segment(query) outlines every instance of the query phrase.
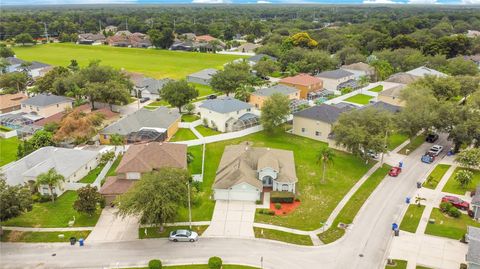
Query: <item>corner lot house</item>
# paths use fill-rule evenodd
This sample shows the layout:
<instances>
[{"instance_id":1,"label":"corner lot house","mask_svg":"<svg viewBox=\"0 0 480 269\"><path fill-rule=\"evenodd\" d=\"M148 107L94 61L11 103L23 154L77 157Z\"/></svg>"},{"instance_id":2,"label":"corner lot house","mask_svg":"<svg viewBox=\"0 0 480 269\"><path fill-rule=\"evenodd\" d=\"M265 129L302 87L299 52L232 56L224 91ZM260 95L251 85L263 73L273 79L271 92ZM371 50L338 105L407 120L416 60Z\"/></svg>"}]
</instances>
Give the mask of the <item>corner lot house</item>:
<instances>
[{"instance_id":1,"label":"corner lot house","mask_svg":"<svg viewBox=\"0 0 480 269\"><path fill-rule=\"evenodd\" d=\"M30 113L44 117L48 117L63 111L68 108L72 108L73 99L68 98L63 96L59 96L50 94L38 94L34 96L25 100L21 101L21 111L26 113Z\"/></svg>"},{"instance_id":2,"label":"corner lot house","mask_svg":"<svg viewBox=\"0 0 480 269\"><path fill-rule=\"evenodd\" d=\"M296 188L297 178L295 168L294 155L292 151L259 147L252 147L245 144L241 145L236 145L226 146L217 171L213 187L215 200L230 200L253 201L260 200L260 195L264 187L272 188L273 191L282 191L296 193Z\"/></svg>"},{"instance_id":3,"label":"corner lot house","mask_svg":"<svg viewBox=\"0 0 480 269\"><path fill-rule=\"evenodd\" d=\"M177 131L181 116L178 111L164 107L158 107L157 109L151 110L143 108L133 113L106 127L100 133L100 142L103 144L110 144L110 135L118 134L126 138L127 143L144 142L148 142L157 141L155 142L168 141Z\"/></svg>"},{"instance_id":4,"label":"corner lot house","mask_svg":"<svg viewBox=\"0 0 480 269\"><path fill-rule=\"evenodd\" d=\"M386 89L379 93L376 100L386 103L396 106L404 107L405 105L405 101L401 100L400 96L402 91L405 87L405 85L400 84L398 85L388 89Z\"/></svg>"},{"instance_id":5,"label":"corner lot house","mask_svg":"<svg viewBox=\"0 0 480 269\"><path fill-rule=\"evenodd\" d=\"M274 94L277 93L287 96L290 100L298 100L300 97L300 90L297 89L293 87L280 84L267 88L263 88L256 91L250 95L250 98L249 103L255 106L256 108L261 109L266 99L267 99Z\"/></svg>"},{"instance_id":6,"label":"corner lot house","mask_svg":"<svg viewBox=\"0 0 480 269\"><path fill-rule=\"evenodd\" d=\"M319 74L315 76L323 81L323 87L328 90L331 91L337 92L343 88L342 85L348 83L346 82L354 81L355 77L355 74L351 72L341 69L335 69L337 70L326 71ZM347 86L351 86L349 85L344 85Z\"/></svg>"},{"instance_id":7,"label":"corner lot house","mask_svg":"<svg viewBox=\"0 0 480 269\"><path fill-rule=\"evenodd\" d=\"M205 100L198 108L202 120L206 122L209 127L222 132L227 132L238 131L258 124L258 116L252 113L252 105L248 103L229 97L220 98L209 100Z\"/></svg>"},{"instance_id":8,"label":"corner lot house","mask_svg":"<svg viewBox=\"0 0 480 269\"><path fill-rule=\"evenodd\" d=\"M113 201L117 195L123 194L132 186L135 181L140 179L143 174L167 167L187 169L187 146L182 144L150 142L150 143L138 144L130 146L125 154L116 170L117 175L113 177L109 177L101 188L100 193L106 198L109 203Z\"/></svg>"},{"instance_id":9,"label":"corner lot house","mask_svg":"<svg viewBox=\"0 0 480 269\"><path fill-rule=\"evenodd\" d=\"M375 69L371 66L367 64L362 62L357 62L359 63L355 63L347 65L344 65L340 68L342 69L349 72L353 73L355 77L355 79L359 79L360 77L364 76L372 78L375 74Z\"/></svg>"},{"instance_id":10,"label":"corner lot house","mask_svg":"<svg viewBox=\"0 0 480 269\"><path fill-rule=\"evenodd\" d=\"M307 98L309 93L319 91L323 89L323 81L319 78L311 76L307 74L298 74L298 75L291 77L286 77L279 81L279 83L285 85L297 88L300 92L300 97L301 99L305 99Z\"/></svg>"},{"instance_id":11,"label":"corner lot house","mask_svg":"<svg viewBox=\"0 0 480 269\"><path fill-rule=\"evenodd\" d=\"M218 72L218 71L219 70L210 68L211 69L205 69L195 73L188 75L186 79L188 81L186 82L196 83L204 85L210 85L210 83L212 76Z\"/></svg>"},{"instance_id":12,"label":"corner lot house","mask_svg":"<svg viewBox=\"0 0 480 269\"><path fill-rule=\"evenodd\" d=\"M19 160L9 164L1 168L1 172L5 175L7 184L12 185L20 185L29 184L33 186L38 176L43 173L48 172L49 169L54 168L56 172L64 176L65 180L61 187L53 189L54 194L61 195L66 189L67 183L73 183L78 181L88 174L90 170L94 169L98 165L99 153L95 151L72 149L52 147L50 146L41 148ZM46 195L50 194L48 186L39 186L39 193Z\"/></svg>"},{"instance_id":13,"label":"corner lot house","mask_svg":"<svg viewBox=\"0 0 480 269\"><path fill-rule=\"evenodd\" d=\"M0 95L0 114L6 113L14 111L21 109L21 103L22 101L27 99L28 98L25 94L21 93L17 93L15 94L6 94Z\"/></svg>"},{"instance_id":14,"label":"corner lot house","mask_svg":"<svg viewBox=\"0 0 480 269\"><path fill-rule=\"evenodd\" d=\"M465 259L468 266L468 269L480 269L480 228L472 227L473 226L468 226L468 231L467 235L468 241L468 251Z\"/></svg>"}]
</instances>

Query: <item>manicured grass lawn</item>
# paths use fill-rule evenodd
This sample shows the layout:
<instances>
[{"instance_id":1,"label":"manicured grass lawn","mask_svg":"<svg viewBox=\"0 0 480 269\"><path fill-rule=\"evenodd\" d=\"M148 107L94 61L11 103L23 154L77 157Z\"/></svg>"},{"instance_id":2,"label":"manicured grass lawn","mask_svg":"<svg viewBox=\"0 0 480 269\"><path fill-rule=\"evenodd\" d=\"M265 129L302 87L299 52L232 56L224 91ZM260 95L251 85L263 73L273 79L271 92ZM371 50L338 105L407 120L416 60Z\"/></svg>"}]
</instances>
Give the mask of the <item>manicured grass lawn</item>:
<instances>
[{"instance_id":1,"label":"manicured grass lawn","mask_svg":"<svg viewBox=\"0 0 480 269\"><path fill-rule=\"evenodd\" d=\"M184 229L190 230L189 226L167 226L169 227L164 227L164 228L163 232L159 232L159 228L157 227L140 228L138 229L139 233L139 238L141 239L156 238L164 238L169 237L169 235L171 231ZM202 235L204 231L209 227L207 226L192 226L191 230L196 232L200 235ZM145 234L145 229L147 229L147 234Z\"/></svg>"},{"instance_id":2,"label":"manicured grass lawn","mask_svg":"<svg viewBox=\"0 0 480 269\"><path fill-rule=\"evenodd\" d=\"M154 107L165 106L169 107L170 106L168 102L164 100L159 100L161 101L156 101L152 102L147 105L149 107Z\"/></svg>"},{"instance_id":3,"label":"manicured grass lawn","mask_svg":"<svg viewBox=\"0 0 480 269\"><path fill-rule=\"evenodd\" d=\"M412 141L399 151L400 155L401 154L407 155L416 149L425 142L425 140L426 136L422 134L423 135L416 136ZM407 150L408 148L408 154L407 154Z\"/></svg>"},{"instance_id":4,"label":"manicured grass lawn","mask_svg":"<svg viewBox=\"0 0 480 269\"><path fill-rule=\"evenodd\" d=\"M342 237L346 230L338 227L338 223L350 224L352 223L356 215L370 195L386 176L391 167L388 165L384 164L381 168L377 169L359 188L345 205L342 209L339 214L334 221L329 229L322 233L318 235L321 240L326 244L333 242L337 240Z\"/></svg>"},{"instance_id":5,"label":"manicured grass lawn","mask_svg":"<svg viewBox=\"0 0 480 269\"><path fill-rule=\"evenodd\" d=\"M383 89L383 85L378 85L370 89L368 89L368 91L373 92L378 92L376 93L383 91L384 87Z\"/></svg>"},{"instance_id":6,"label":"manicured grass lawn","mask_svg":"<svg viewBox=\"0 0 480 269\"><path fill-rule=\"evenodd\" d=\"M452 165L444 164L438 164L432 171L428 177L427 175L427 180L423 183L423 187L425 187L431 189L435 189L440 181L443 177L447 171L451 166ZM430 178L431 176L431 180L427 183L428 178Z\"/></svg>"},{"instance_id":7,"label":"manicured grass lawn","mask_svg":"<svg viewBox=\"0 0 480 269\"><path fill-rule=\"evenodd\" d=\"M201 174L202 170L202 153L203 145L198 145L196 146L192 146L188 147L188 152L192 154L193 156L193 161L187 165L191 174Z\"/></svg>"},{"instance_id":8,"label":"manicured grass lawn","mask_svg":"<svg viewBox=\"0 0 480 269\"><path fill-rule=\"evenodd\" d=\"M90 231L76 231L54 232L32 232L14 231L10 231L4 230L2 236L0 236L2 242L18 242L37 243L66 242L70 242L69 239L71 237L76 237L78 241L81 238L86 239L90 233ZM65 235L62 239L57 236L61 234Z\"/></svg>"},{"instance_id":9,"label":"manicured grass lawn","mask_svg":"<svg viewBox=\"0 0 480 269\"><path fill-rule=\"evenodd\" d=\"M199 92L199 97L206 96L214 93L213 89L210 86L196 83L188 83L196 88Z\"/></svg>"},{"instance_id":10,"label":"manicured grass lawn","mask_svg":"<svg viewBox=\"0 0 480 269\"><path fill-rule=\"evenodd\" d=\"M208 265L206 264L191 264L193 265L189 265L169 266L164 266L161 268L174 269L209 269ZM239 265L223 264L222 267L222 269L259 269L261 268L248 266ZM136 267L134 268L122 268L125 269L149 269L146 267L140 268Z\"/></svg>"},{"instance_id":11,"label":"manicured grass lawn","mask_svg":"<svg viewBox=\"0 0 480 269\"><path fill-rule=\"evenodd\" d=\"M422 266L418 265L417 264L416 269L433 269L433 268Z\"/></svg>"},{"instance_id":12,"label":"manicured grass lawn","mask_svg":"<svg viewBox=\"0 0 480 269\"><path fill-rule=\"evenodd\" d=\"M110 176L114 176L116 175L116 171L115 171L121 161L123 157L123 155L119 155L114 162L110 168L106 175L106 177Z\"/></svg>"},{"instance_id":13,"label":"manicured grass lawn","mask_svg":"<svg viewBox=\"0 0 480 269\"><path fill-rule=\"evenodd\" d=\"M47 228L52 227L68 227L68 223L75 215L75 227L88 227L95 226L100 214L100 209L91 217L85 214L79 213L73 209L73 204L77 197L77 193L74 191L67 191L55 200L55 202L35 203L32 210L12 219L2 222L1 225L6 226L35 227L43 227Z\"/></svg>"},{"instance_id":14,"label":"manicured grass lawn","mask_svg":"<svg viewBox=\"0 0 480 269\"><path fill-rule=\"evenodd\" d=\"M435 224L428 223L426 229L425 234L449 238L457 240L460 240L467 231L467 226L480 227L480 223L473 220L465 214L463 214L458 218L453 218L445 215L437 208L433 208L432 212L429 219L435 219Z\"/></svg>"},{"instance_id":15,"label":"manicured grass lawn","mask_svg":"<svg viewBox=\"0 0 480 269\"><path fill-rule=\"evenodd\" d=\"M396 148L408 139L408 136L398 133L394 133L388 137L388 150L393 150Z\"/></svg>"},{"instance_id":16,"label":"manicured grass lawn","mask_svg":"<svg viewBox=\"0 0 480 269\"><path fill-rule=\"evenodd\" d=\"M280 241L293 244L311 246L313 245L310 236L306 235L300 235L281 231L269 229L266 229L254 227L254 231L256 239L257 238L268 239L273 240Z\"/></svg>"},{"instance_id":17,"label":"manicured grass lawn","mask_svg":"<svg viewBox=\"0 0 480 269\"><path fill-rule=\"evenodd\" d=\"M397 264L393 266L391 266L387 264L385 267L385 269L406 269L407 267L407 261L403 260L396 260L396 259L393 261Z\"/></svg>"},{"instance_id":18,"label":"manicured grass lawn","mask_svg":"<svg viewBox=\"0 0 480 269\"><path fill-rule=\"evenodd\" d=\"M200 117L196 115L188 114L183 114L181 118L181 121L186 122L193 122L199 119L200 119Z\"/></svg>"},{"instance_id":19,"label":"manicured grass lawn","mask_svg":"<svg viewBox=\"0 0 480 269\"><path fill-rule=\"evenodd\" d=\"M415 233L419 224L422 215L425 208L425 206L419 206L415 204L412 204L408 207L407 211L404 216L400 225L400 229L408 232Z\"/></svg>"},{"instance_id":20,"label":"manicured grass lawn","mask_svg":"<svg viewBox=\"0 0 480 269\"><path fill-rule=\"evenodd\" d=\"M169 141L171 142L182 141L192 140L197 139L197 136L188 128L179 128L177 132L174 135Z\"/></svg>"},{"instance_id":21,"label":"manicured grass lawn","mask_svg":"<svg viewBox=\"0 0 480 269\"><path fill-rule=\"evenodd\" d=\"M33 46L14 47L14 51L17 57L29 61L33 60L55 65L67 66L71 59L76 59L81 66L87 65L89 61L99 59L103 65L113 66L118 69L124 68L126 70L139 73L156 78L166 78L179 79L184 78L189 74L199 71L206 68L222 68L225 63L241 58L243 56L206 53L184 52L165 50L126 48L122 48L106 46L92 46L78 45L70 43L57 43L53 44L49 44Z\"/></svg>"},{"instance_id":22,"label":"manicured grass lawn","mask_svg":"<svg viewBox=\"0 0 480 269\"><path fill-rule=\"evenodd\" d=\"M368 104L371 99L373 99L373 97L369 95L361 94L357 94L355 95L350 97L344 100L345 101L362 105L364 105Z\"/></svg>"},{"instance_id":23,"label":"manicured grass lawn","mask_svg":"<svg viewBox=\"0 0 480 269\"><path fill-rule=\"evenodd\" d=\"M93 183L104 167L104 165L100 165L93 169L84 177L78 182L80 183Z\"/></svg>"},{"instance_id":24,"label":"manicured grass lawn","mask_svg":"<svg viewBox=\"0 0 480 269\"><path fill-rule=\"evenodd\" d=\"M469 170L473 172L473 176L472 180L469 185L465 188L461 187L459 183L455 180L455 176L458 171L461 170L467 170L469 169L457 167L442 190L442 192L446 192L455 194L464 195L466 191L473 189L478 185L480 184L480 171L478 170Z\"/></svg>"},{"instance_id":25,"label":"manicured grass lawn","mask_svg":"<svg viewBox=\"0 0 480 269\"><path fill-rule=\"evenodd\" d=\"M200 126L195 127L196 130L205 137L208 136L216 135L221 134L221 132L214 130L210 128L206 127L202 125L198 125Z\"/></svg>"},{"instance_id":26,"label":"manicured grass lawn","mask_svg":"<svg viewBox=\"0 0 480 269\"><path fill-rule=\"evenodd\" d=\"M11 162L16 160L17 154L17 149L20 142L18 138L16 137L6 139L0 138L0 166L3 166Z\"/></svg>"}]
</instances>

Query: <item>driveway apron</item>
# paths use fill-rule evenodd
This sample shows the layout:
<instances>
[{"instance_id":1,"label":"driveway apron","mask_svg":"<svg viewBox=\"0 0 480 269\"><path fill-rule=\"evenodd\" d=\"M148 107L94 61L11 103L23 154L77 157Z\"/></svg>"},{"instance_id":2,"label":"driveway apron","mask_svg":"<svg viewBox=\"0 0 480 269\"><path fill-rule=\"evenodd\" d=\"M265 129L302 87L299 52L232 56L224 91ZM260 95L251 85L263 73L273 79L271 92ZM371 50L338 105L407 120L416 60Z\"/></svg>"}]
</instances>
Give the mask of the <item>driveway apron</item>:
<instances>
[{"instance_id":1,"label":"driveway apron","mask_svg":"<svg viewBox=\"0 0 480 269\"><path fill-rule=\"evenodd\" d=\"M207 230L202 234L206 237L225 237L248 238L254 238L253 225L256 206L254 202L246 201L234 201L218 200L216 203L211 223Z\"/></svg>"}]
</instances>

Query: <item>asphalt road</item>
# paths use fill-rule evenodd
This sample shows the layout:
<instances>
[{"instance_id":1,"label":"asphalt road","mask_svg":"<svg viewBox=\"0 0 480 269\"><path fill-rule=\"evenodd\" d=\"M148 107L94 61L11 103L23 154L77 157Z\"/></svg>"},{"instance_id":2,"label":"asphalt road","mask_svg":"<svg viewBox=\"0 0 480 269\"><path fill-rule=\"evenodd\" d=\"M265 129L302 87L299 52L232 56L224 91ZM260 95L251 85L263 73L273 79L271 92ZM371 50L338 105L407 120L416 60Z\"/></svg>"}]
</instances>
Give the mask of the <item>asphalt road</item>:
<instances>
[{"instance_id":1,"label":"asphalt road","mask_svg":"<svg viewBox=\"0 0 480 269\"><path fill-rule=\"evenodd\" d=\"M362 208L345 236L332 244L315 247L304 247L263 240L223 238L202 238L197 243L172 243L163 239L141 240L113 243L87 243L85 247L71 246L64 244L32 244L4 243L0 244L0 264L2 268L103 268L108 267L144 265L151 259L158 258L167 263L181 264L196 263L206 263L210 256L220 256L227 263L247 264L260 267L263 256L263 268L296 269L318 268L351 269L369 269L382 268L392 236L391 225L394 221L399 223L402 211L406 208L405 197L414 195L417 181L425 176L433 164L420 163L420 157L432 144L425 144L404 159L404 170L397 178L387 177L374 192ZM442 136L438 143L449 149L447 140Z\"/></svg>"}]
</instances>

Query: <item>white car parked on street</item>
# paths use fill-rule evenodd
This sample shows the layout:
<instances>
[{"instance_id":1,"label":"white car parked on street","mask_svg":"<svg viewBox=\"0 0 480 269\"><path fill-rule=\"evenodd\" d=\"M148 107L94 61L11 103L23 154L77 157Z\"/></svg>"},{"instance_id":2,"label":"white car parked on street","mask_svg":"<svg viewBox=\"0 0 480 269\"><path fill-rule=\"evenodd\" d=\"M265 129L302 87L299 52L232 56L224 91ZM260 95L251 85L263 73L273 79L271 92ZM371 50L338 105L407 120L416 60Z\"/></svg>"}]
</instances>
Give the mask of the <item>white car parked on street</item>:
<instances>
[{"instance_id":1,"label":"white car parked on street","mask_svg":"<svg viewBox=\"0 0 480 269\"><path fill-rule=\"evenodd\" d=\"M188 230L177 230L170 232L169 240L175 242L181 242L179 241L188 242L194 242L198 240L198 234L195 232Z\"/></svg>"}]
</instances>

